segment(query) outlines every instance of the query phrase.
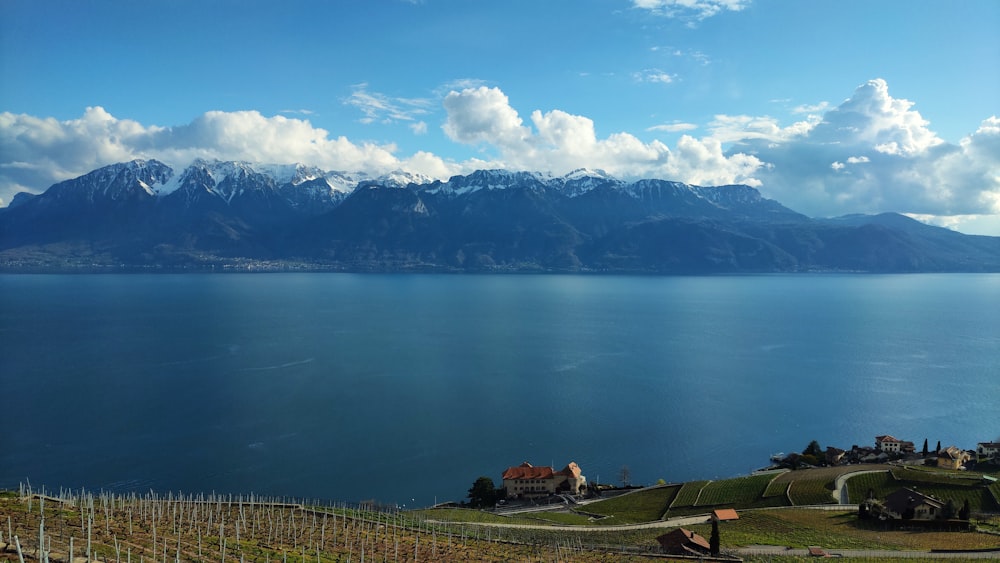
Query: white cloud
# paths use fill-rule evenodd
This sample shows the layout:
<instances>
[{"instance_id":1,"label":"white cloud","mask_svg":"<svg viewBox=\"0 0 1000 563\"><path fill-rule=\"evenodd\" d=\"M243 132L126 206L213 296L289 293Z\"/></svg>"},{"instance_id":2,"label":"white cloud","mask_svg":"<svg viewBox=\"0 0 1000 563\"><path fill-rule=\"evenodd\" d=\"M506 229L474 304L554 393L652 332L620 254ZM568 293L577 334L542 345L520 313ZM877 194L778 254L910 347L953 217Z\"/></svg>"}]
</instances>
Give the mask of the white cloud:
<instances>
[{"instance_id":1,"label":"white cloud","mask_svg":"<svg viewBox=\"0 0 1000 563\"><path fill-rule=\"evenodd\" d=\"M633 7L648 10L655 14L672 18L702 20L716 15L725 11L741 11L750 4L750 0L633 0Z\"/></svg>"},{"instance_id":2,"label":"white cloud","mask_svg":"<svg viewBox=\"0 0 1000 563\"><path fill-rule=\"evenodd\" d=\"M465 89L460 92L452 91L445 98L443 103L447 116L443 129L447 136L455 141L467 144L487 143L502 147L518 146L526 142L531 133L514 109L510 106L507 96L498 88L481 87Z\"/></svg>"},{"instance_id":3,"label":"white cloud","mask_svg":"<svg viewBox=\"0 0 1000 563\"><path fill-rule=\"evenodd\" d=\"M646 69L640 72L636 72L632 74L634 80L638 82L656 83L667 84L673 83L677 76L670 74L658 69Z\"/></svg>"},{"instance_id":4,"label":"white cloud","mask_svg":"<svg viewBox=\"0 0 1000 563\"><path fill-rule=\"evenodd\" d=\"M745 182L757 183L752 174L762 163L754 156L743 154L725 155L721 143L715 139L698 139L685 135L678 141L677 150L672 151L660 141L644 142L629 133L619 132L602 139L597 137L593 121L585 116L573 115L558 109L545 112L536 109L531 115L532 128L526 125L503 92L496 88L481 87L450 93L445 99L447 119L443 130L455 141L498 150L497 164L511 168L546 171L561 173L582 167L600 168L624 177L658 177L702 184Z\"/></svg>"},{"instance_id":5,"label":"white cloud","mask_svg":"<svg viewBox=\"0 0 1000 563\"><path fill-rule=\"evenodd\" d=\"M422 135L427 133L428 128L427 123L423 121L419 121L411 124L409 126L412 132L417 135Z\"/></svg>"},{"instance_id":6,"label":"white cloud","mask_svg":"<svg viewBox=\"0 0 1000 563\"><path fill-rule=\"evenodd\" d=\"M756 117L744 115L716 115L714 119L708 126L712 137L723 142L729 142L753 139L765 140L771 142L783 142L807 133L820 122L820 116L811 116L806 120L797 122L787 127L781 127L777 119L769 116Z\"/></svg>"},{"instance_id":7,"label":"white cloud","mask_svg":"<svg viewBox=\"0 0 1000 563\"><path fill-rule=\"evenodd\" d=\"M18 191L40 192L55 182L81 175L101 166L137 158L155 158L176 166L185 166L197 157L283 163L302 162L330 169L382 173L400 166L393 146L351 142L346 137L331 137L326 130L312 126L309 121L280 116L266 117L255 111L207 112L188 124L174 127L146 126L132 120L118 119L100 107L89 107L79 119L64 121L21 114L0 113L0 198L7 202Z\"/></svg>"},{"instance_id":8,"label":"white cloud","mask_svg":"<svg viewBox=\"0 0 1000 563\"><path fill-rule=\"evenodd\" d=\"M363 123L391 123L397 121L415 121L418 117L429 113L428 108L433 104L429 99L392 97L376 92L369 92L367 82L355 85L351 95L343 102L360 110L365 116L359 120Z\"/></svg>"},{"instance_id":9,"label":"white cloud","mask_svg":"<svg viewBox=\"0 0 1000 563\"><path fill-rule=\"evenodd\" d=\"M885 80L875 79L859 86L851 97L818 118L783 127L771 117L724 116L716 118L711 127L715 138L732 143L730 151L753 154L768 165L755 174L762 182L762 192L808 215L827 216L847 213L892 211L936 216L987 215L1000 213L1000 121L995 116L985 120L976 132L955 145L943 142L908 100L892 98Z\"/></svg>"},{"instance_id":10,"label":"white cloud","mask_svg":"<svg viewBox=\"0 0 1000 563\"><path fill-rule=\"evenodd\" d=\"M822 112L828 109L830 104L825 101L819 102L821 103L811 105L805 104L800 105L793 108L791 112L798 114L812 114ZM789 100L783 100L787 102Z\"/></svg>"},{"instance_id":11,"label":"white cloud","mask_svg":"<svg viewBox=\"0 0 1000 563\"><path fill-rule=\"evenodd\" d=\"M684 122L674 121L675 122L652 126L646 129L646 131L653 132L657 131L670 132L679 132L693 130L698 128L698 125Z\"/></svg>"}]
</instances>

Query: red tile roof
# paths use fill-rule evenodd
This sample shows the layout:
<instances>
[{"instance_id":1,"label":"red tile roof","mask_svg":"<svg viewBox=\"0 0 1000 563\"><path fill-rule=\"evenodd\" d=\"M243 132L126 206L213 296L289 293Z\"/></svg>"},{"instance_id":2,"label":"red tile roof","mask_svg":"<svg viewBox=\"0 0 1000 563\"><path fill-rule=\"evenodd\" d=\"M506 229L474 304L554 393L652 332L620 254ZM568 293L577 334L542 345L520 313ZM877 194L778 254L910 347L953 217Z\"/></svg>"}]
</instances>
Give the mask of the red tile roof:
<instances>
[{"instance_id":1,"label":"red tile roof","mask_svg":"<svg viewBox=\"0 0 1000 563\"><path fill-rule=\"evenodd\" d=\"M540 467L535 467L527 462L523 462L520 466L514 467L510 467L503 473L502 477L504 480L515 479L552 479L554 474L553 468L548 466Z\"/></svg>"},{"instance_id":2,"label":"red tile roof","mask_svg":"<svg viewBox=\"0 0 1000 563\"><path fill-rule=\"evenodd\" d=\"M580 468L575 462L570 462L562 471L555 471L551 466L544 466L536 467L527 462L523 462L520 466L507 468L502 475L503 480L526 479L550 479L557 475L563 475L572 478L580 479L582 472Z\"/></svg>"},{"instance_id":3,"label":"red tile roof","mask_svg":"<svg viewBox=\"0 0 1000 563\"><path fill-rule=\"evenodd\" d=\"M662 547L670 553L678 554L683 552L701 554L710 552L711 548L709 542L704 537L684 528L678 528L656 538Z\"/></svg>"},{"instance_id":4,"label":"red tile roof","mask_svg":"<svg viewBox=\"0 0 1000 563\"><path fill-rule=\"evenodd\" d=\"M723 521L735 520L740 519L735 509L718 509L713 511L713 515L716 520Z\"/></svg>"}]
</instances>

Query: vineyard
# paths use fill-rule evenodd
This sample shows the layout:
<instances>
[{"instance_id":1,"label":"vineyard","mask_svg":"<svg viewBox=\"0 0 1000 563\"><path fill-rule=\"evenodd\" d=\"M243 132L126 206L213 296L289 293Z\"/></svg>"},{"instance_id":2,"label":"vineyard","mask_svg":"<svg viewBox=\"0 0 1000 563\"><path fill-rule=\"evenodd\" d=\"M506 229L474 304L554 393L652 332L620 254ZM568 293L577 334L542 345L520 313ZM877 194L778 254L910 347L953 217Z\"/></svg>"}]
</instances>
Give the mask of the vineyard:
<instances>
[{"instance_id":1,"label":"vineyard","mask_svg":"<svg viewBox=\"0 0 1000 563\"><path fill-rule=\"evenodd\" d=\"M25 491L0 495L0 561L27 561L172 562L239 562L324 563L346 561L502 561L517 560L630 561L633 553L647 552L654 544L650 538L643 547L637 538L621 534L606 537L611 541L632 543L602 549L583 542L583 534L558 534L528 530L512 530L472 525L440 524L405 512L343 506L313 506L251 496L178 495L122 495L62 492L53 496L42 496Z\"/></svg>"},{"instance_id":2,"label":"vineyard","mask_svg":"<svg viewBox=\"0 0 1000 563\"><path fill-rule=\"evenodd\" d=\"M696 506L712 506L721 505L740 506L749 505L759 500L763 497L768 485L775 478L771 473L710 482L702 490Z\"/></svg>"},{"instance_id":3,"label":"vineyard","mask_svg":"<svg viewBox=\"0 0 1000 563\"><path fill-rule=\"evenodd\" d=\"M546 512L533 512L509 516L483 511L456 508L401 511L393 507L359 506L250 496L121 494L62 491L45 495L24 486L18 491L0 492L0 561L147 562L234 562L326 563L344 561L639 561L655 551L663 526L631 526L683 515L704 514L718 507L740 508L740 519L725 524L727 545L773 544L778 545L879 546L886 549L962 545L969 548L998 547L997 535L977 534L940 535L867 529L852 510L801 510L790 505L831 504L835 479L859 470L851 467L833 467L650 487L607 499ZM902 487L912 487L960 507L967 501L981 529L999 534L1000 486L979 474L938 471L922 467L870 466L869 472L846 477L850 501L856 503L871 493L880 498ZM690 526L703 535L711 532L704 523ZM760 510L777 506L788 510Z\"/></svg>"},{"instance_id":4,"label":"vineyard","mask_svg":"<svg viewBox=\"0 0 1000 563\"><path fill-rule=\"evenodd\" d=\"M1000 508L996 495L1000 488L996 483L987 487L979 478L969 478L965 476L952 477L945 473L897 468L880 473L864 474L852 477L847 481L850 503L860 503L872 493L876 498L882 498L903 487L915 489L944 501L951 501L960 508L967 500L973 512L998 512Z\"/></svg>"}]
</instances>

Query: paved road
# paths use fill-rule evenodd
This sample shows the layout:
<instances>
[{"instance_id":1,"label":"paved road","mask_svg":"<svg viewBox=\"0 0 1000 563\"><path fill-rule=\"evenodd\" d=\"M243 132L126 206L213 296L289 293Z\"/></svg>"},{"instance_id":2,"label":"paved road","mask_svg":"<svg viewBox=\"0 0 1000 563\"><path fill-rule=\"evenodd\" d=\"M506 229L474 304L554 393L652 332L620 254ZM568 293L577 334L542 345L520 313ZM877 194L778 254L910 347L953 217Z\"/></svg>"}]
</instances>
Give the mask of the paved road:
<instances>
[{"instance_id":1,"label":"paved road","mask_svg":"<svg viewBox=\"0 0 1000 563\"><path fill-rule=\"evenodd\" d=\"M597 526L565 525L557 524L526 524L479 522L451 522L427 519L427 522L432 523L489 527L546 530L591 531L613 531L678 527L698 524L711 523L710 515L703 514L694 516L681 517L658 521L636 524L607 525Z\"/></svg>"}]
</instances>

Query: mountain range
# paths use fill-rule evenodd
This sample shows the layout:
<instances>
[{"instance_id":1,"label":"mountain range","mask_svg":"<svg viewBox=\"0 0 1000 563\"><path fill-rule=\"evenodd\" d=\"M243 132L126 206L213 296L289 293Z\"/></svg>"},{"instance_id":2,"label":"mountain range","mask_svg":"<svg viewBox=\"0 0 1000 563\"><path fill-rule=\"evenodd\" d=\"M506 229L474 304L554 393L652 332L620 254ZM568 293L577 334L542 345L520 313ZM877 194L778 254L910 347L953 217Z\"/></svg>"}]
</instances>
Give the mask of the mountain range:
<instances>
[{"instance_id":1,"label":"mountain range","mask_svg":"<svg viewBox=\"0 0 1000 563\"><path fill-rule=\"evenodd\" d=\"M627 182L597 170L578 170L563 176L508 170L483 170L441 181L403 172L380 176L325 171L304 165L273 165L199 160L179 172L157 160L136 160L100 168L54 185L39 195L20 193L0 213L0 267L5 270L198 269L237 268L367 271L445 271L710 273L838 271L889 272L1000 272L1000 237L972 236L925 224L895 213L816 219L795 212L746 185L703 187L656 179Z\"/></svg>"}]
</instances>

